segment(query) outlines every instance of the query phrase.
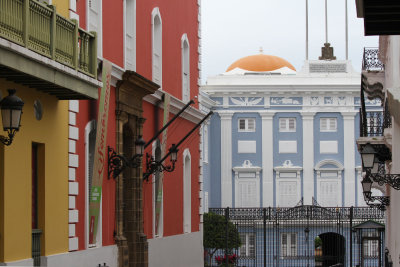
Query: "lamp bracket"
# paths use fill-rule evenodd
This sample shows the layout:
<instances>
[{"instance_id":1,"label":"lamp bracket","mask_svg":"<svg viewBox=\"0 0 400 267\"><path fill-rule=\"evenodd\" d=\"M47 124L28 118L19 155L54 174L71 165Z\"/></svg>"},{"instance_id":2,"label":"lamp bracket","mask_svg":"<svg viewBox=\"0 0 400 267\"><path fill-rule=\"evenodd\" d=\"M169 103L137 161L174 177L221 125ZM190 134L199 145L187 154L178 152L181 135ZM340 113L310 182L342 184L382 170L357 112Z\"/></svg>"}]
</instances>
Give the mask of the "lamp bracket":
<instances>
[{"instance_id":1,"label":"lamp bracket","mask_svg":"<svg viewBox=\"0 0 400 267\"><path fill-rule=\"evenodd\" d=\"M147 180L148 182L148 177L152 174L156 173L157 172L162 172L164 171L169 172L173 172L175 168L175 165L176 161L172 161L171 159L171 163L170 165L166 165L162 164L164 162L165 158L161 160L155 160L153 156L152 156L147 153L146 156L146 173L143 174L143 179Z\"/></svg>"},{"instance_id":2,"label":"lamp bracket","mask_svg":"<svg viewBox=\"0 0 400 267\"><path fill-rule=\"evenodd\" d=\"M380 210L385 211L387 206L391 205L390 204L390 197L388 196L371 196L366 202L368 206L373 207L375 207L379 209ZM375 203L378 202L380 203Z\"/></svg>"},{"instance_id":3,"label":"lamp bracket","mask_svg":"<svg viewBox=\"0 0 400 267\"><path fill-rule=\"evenodd\" d=\"M113 148L109 146L108 147L108 178L109 180L111 176L111 174L114 179L127 167L135 168L139 167L141 163L140 156L142 155L138 154L134 155L130 160L126 156L117 154Z\"/></svg>"},{"instance_id":4,"label":"lamp bracket","mask_svg":"<svg viewBox=\"0 0 400 267\"><path fill-rule=\"evenodd\" d=\"M11 130L8 130L8 137L0 135L0 142L7 146L11 145L12 142L15 135L16 131L15 129Z\"/></svg>"}]
</instances>

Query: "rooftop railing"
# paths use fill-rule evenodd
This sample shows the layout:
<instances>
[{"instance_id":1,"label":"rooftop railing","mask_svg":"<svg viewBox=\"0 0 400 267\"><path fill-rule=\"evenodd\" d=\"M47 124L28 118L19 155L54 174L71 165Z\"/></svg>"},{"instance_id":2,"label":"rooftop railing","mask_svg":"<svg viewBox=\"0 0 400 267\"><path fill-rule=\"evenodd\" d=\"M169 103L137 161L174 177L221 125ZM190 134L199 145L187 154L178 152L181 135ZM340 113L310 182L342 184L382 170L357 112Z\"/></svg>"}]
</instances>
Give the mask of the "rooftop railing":
<instances>
[{"instance_id":1,"label":"rooftop railing","mask_svg":"<svg viewBox=\"0 0 400 267\"><path fill-rule=\"evenodd\" d=\"M87 32L79 27L77 21L67 19L57 14L54 6L48 6L40 3L34 0L0 0L0 37L23 46L44 56L52 59L64 65L68 66L88 75L94 77L97 69L97 53L96 32Z\"/></svg>"}]
</instances>

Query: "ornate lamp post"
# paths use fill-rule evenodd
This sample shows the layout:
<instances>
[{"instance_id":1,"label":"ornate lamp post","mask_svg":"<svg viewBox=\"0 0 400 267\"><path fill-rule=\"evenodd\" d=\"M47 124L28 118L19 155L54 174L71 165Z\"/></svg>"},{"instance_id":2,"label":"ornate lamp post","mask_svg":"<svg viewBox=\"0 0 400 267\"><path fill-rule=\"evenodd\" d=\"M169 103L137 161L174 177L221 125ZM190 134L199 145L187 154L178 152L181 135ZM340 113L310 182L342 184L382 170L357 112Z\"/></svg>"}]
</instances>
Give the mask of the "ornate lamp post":
<instances>
[{"instance_id":1,"label":"ornate lamp post","mask_svg":"<svg viewBox=\"0 0 400 267\"><path fill-rule=\"evenodd\" d=\"M22 110L24 103L19 97L15 95L16 91L15 89L8 89L9 95L0 101L0 105L2 118L3 130L7 132L9 136L0 136L0 141L5 145L11 145L16 132L19 131L21 118Z\"/></svg>"}]
</instances>

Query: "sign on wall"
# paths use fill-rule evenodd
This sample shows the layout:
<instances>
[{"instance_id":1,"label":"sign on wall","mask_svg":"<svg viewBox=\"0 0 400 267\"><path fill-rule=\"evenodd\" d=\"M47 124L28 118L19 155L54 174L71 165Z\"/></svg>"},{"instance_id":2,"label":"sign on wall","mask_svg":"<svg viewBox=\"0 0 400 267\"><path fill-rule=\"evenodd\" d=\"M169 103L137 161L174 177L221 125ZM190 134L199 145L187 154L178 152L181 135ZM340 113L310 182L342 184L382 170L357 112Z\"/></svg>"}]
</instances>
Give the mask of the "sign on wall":
<instances>
[{"instance_id":1,"label":"sign on wall","mask_svg":"<svg viewBox=\"0 0 400 267\"><path fill-rule=\"evenodd\" d=\"M96 144L95 146L94 163L92 178L92 186L90 191L89 210L89 220L90 224L89 233L89 243L92 244L96 243L96 239L98 228L98 223L100 210L102 190L102 185L104 174L107 170L107 154L106 147L107 133L108 119L111 77L112 63L104 59L103 62L103 69L102 76L103 86L100 93L98 117L97 121Z\"/></svg>"}]
</instances>

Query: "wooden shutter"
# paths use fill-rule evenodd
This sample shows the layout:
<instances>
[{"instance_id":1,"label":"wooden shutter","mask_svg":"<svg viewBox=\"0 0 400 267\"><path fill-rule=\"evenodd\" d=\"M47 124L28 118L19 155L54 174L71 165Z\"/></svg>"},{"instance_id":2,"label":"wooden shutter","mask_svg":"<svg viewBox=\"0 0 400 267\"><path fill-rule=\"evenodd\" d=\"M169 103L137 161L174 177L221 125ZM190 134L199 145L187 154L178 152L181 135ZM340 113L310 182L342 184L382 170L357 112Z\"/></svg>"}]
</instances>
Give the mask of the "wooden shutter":
<instances>
[{"instance_id":1,"label":"wooden shutter","mask_svg":"<svg viewBox=\"0 0 400 267\"><path fill-rule=\"evenodd\" d=\"M327 207L336 207L338 204L338 181L320 181L320 195L319 193L320 201L321 205Z\"/></svg>"},{"instance_id":2,"label":"wooden shutter","mask_svg":"<svg viewBox=\"0 0 400 267\"><path fill-rule=\"evenodd\" d=\"M289 125L288 130L291 131L295 131L295 125L296 127L295 122L295 118L291 118L287 119L289 120Z\"/></svg>"},{"instance_id":3,"label":"wooden shutter","mask_svg":"<svg viewBox=\"0 0 400 267\"><path fill-rule=\"evenodd\" d=\"M293 181L280 181L279 184L279 206L282 207L291 207L295 205L297 201L297 182Z\"/></svg>"},{"instance_id":4,"label":"wooden shutter","mask_svg":"<svg viewBox=\"0 0 400 267\"><path fill-rule=\"evenodd\" d=\"M97 47L98 55L101 55L102 47L102 30L101 5L101 1L99 0L89 0L89 26L88 24L89 31L95 31L97 34Z\"/></svg>"},{"instance_id":5,"label":"wooden shutter","mask_svg":"<svg viewBox=\"0 0 400 267\"><path fill-rule=\"evenodd\" d=\"M255 119L248 119L248 130L250 131L254 131L255 129Z\"/></svg>"},{"instance_id":6,"label":"wooden shutter","mask_svg":"<svg viewBox=\"0 0 400 267\"><path fill-rule=\"evenodd\" d=\"M135 0L126 0L126 9L125 13L126 25L126 40L125 49L126 53L125 57L126 61L126 65L125 68L129 70L135 70L135 54L136 38L135 33L136 23L135 19L136 15L135 4Z\"/></svg>"},{"instance_id":7,"label":"wooden shutter","mask_svg":"<svg viewBox=\"0 0 400 267\"><path fill-rule=\"evenodd\" d=\"M332 131L336 131L337 127L337 122L336 118L330 118L329 123L329 129Z\"/></svg>"}]
</instances>

